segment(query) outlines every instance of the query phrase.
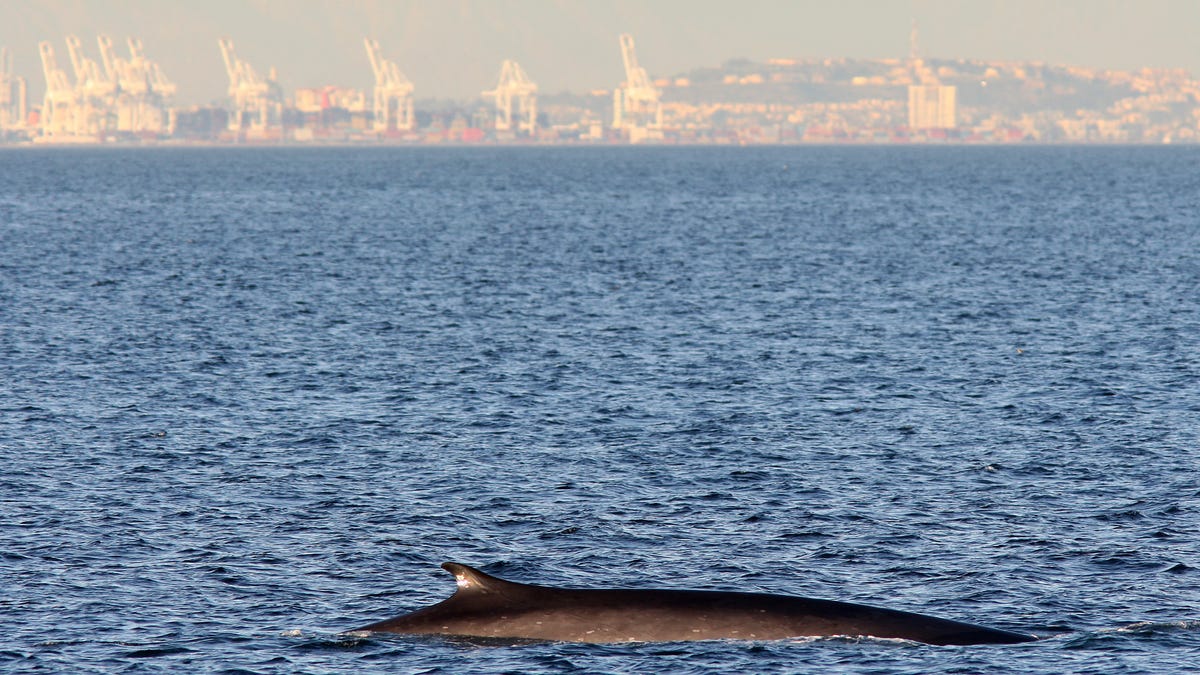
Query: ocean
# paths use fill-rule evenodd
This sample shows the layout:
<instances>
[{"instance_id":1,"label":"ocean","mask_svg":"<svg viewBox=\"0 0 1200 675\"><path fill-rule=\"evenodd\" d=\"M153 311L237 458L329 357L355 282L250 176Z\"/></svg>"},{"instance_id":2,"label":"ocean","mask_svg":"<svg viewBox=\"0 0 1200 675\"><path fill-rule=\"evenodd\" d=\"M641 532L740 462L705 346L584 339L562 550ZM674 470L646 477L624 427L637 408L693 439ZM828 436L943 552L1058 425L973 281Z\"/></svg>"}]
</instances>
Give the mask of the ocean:
<instances>
[{"instance_id":1,"label":"ocean","mask_svg":"<svg viewBox=\"0 0 1200 675\"><path fill-rule=\"evenodd\" d=\"M104 673L489 673L500 672L1179 673L1200 665L1200 148L1174 147L798 147L7 149L0 156L0 672ZM573 587L692 588L782 593L878 605L1042 635L1034 644L955 647L858 638L644 644L484 646L446 639L347 635L343 631L448 598L455 586L439 562L458 561L513 580Z\"/></svg>"}]
</instances>

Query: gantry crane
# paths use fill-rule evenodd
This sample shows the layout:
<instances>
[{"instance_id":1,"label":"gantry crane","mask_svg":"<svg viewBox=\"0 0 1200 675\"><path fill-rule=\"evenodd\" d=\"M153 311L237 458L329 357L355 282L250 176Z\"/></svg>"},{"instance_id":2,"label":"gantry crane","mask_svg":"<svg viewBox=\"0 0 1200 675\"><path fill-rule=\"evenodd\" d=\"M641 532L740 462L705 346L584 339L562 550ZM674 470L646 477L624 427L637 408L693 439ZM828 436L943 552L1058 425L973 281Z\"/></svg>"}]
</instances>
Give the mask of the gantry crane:
<instances>
[{"instance_id":1,"label":"gantry crane","mask_svg":"<svg viewBox=\"0 0 1200 675\"><path fill-rule=\"evenodd\" d=\"M128 80L138 109L136 131L171 131L168 110L169 102L176 92L176 86L167 79L159 64L146 58L142 41L131 36L127 41L130 57L127 63Z\"/></svg>"},{"instance_id":2,"label":"gantry crane","mask_svg":"<svg viewBox=\"0 0 1200 675\"><path fill-rule=\"evenodd\" d=\"M374 127L377 132L385 132L391 130L412 130L415 125L413 110L413 96L414 86L404 75L395 63L384 58L378 41L365 37L364 44L375 76L374 99Z\"/></svg>"},{"instance_id":3,"label":"gantry crane","mask_svg":"<svg viewBox=\"0 0 1200 675\"><path fill-rule=\"evenodd\" d=\"M109 80L117 83L117 90L111 102L117 118L116 127L118 131L132 131L141 127L141 106L136 93L140 88L129 62L116 55L111 38L105 35L99 35L97 40L104 70Z\"/></svg>"},{"instance_id":4,"label":"gantry crane","mask_svg":"<svg viewBox=\"0 0 1200 675\"><path fill-rule=\"evenodd\" d=\"M136 133L172 133L168 103L176 90L175 85L168 80L158 64L146 58L141 40L133 37L127 39L130 56L127 60L116 55L112 39L105 35L101 35L97 38L104 70L109 80L116 83L116 91L110 100L110 107L115 113L117 131Z\"/></svg>"},{"instance_id":5,"label":"gantry crane","mask_svg":"<svg viewBox=\"0 0 1200 675\"><path fill-rule=\"evenodd\" d=\"M43 136L48 137L57 137L74 135L76 126L76 94L65 73L58 66L52 45L47 41L41 41L39 46L46 86L40 124Z\"/></svg>"},{"instance_id":6,"label":"gantry crane","mask_svg":"<svg viewBox=\"0 0 1200 675\"><path fill-rule=\"evenodd\" d=\"M66 42L75 77L75 134L83 136L92 136L104 133L111 128L109 117L110 103L115 96L117 89L117 83L108 77L97 63L84 55L82 43L76 35L67 35Z\"/></svg>"},{"instance_id":7,"label":"gantry crane","mask_svg":"<svg viewBox=\"0 0 1200 675\"><path fill-rule=\"evenodd\" d=\"M517 130L533 135L536 131L537 115L536 96L537 86L514 60L503 60L497 86L494 90L482 92L484 96L494 97L496 109L495 130L500 131L508 131L513 129L513 100L517 99L518 115Z\"/></svg>"},{"instance_id":8,"label":"gantry crane","mask_svg":"<svg viewBox=\"0 0 1200 675\"><path fill-rule=\"evenodd\" d=\"M130 37L127 42L131 53L136 61L142 64L148 81L150 92L161 101L165 102L172 98L177 90L176 85L168 79L157 62L150 61L144 57L144 49L141 40Z\"/></svg>"},{"instance_id":9,"label":"gantry crane","mask_svg":"<svg viewBox=\"0 0 1200 675\"><path fill-rule=\"evenodd\" d=\"M237 57L232 40L228 38L219 38L219 44L230 81L229 94L234 104L234 110L229 122L229 130L241 132L248 128L259 131L280 124L282 117L282 93L273 75L266 81L260 78L251 65Z\"/></svg>"},{"instance_id":10,"label":"gantry crane","mask_svg":"<svg viewBox=\"0 0 1200 675\"><path fill-rule=\"evenodd\" d=\"M121 71L121 59L115 55L112 39L106 35L100 34L97 39L102 64L106 74L111 80L117 81L119 85L122 77Z\"/></svg>"},{"instance_id":11,"label":"gantry crane","mask_svg":"<svg viewBox=\"0 0 1200 675\"><path fill-rule=\"evenodd\" d=\"M637 135L637 131L660 131L662 127L662 109L659 90L652 84L644 68L638 65L633 37L626 33L619 36L626 77L625 82L614 91L614 128L628 131L633 136Z\"/></svg>"}]
</instances>

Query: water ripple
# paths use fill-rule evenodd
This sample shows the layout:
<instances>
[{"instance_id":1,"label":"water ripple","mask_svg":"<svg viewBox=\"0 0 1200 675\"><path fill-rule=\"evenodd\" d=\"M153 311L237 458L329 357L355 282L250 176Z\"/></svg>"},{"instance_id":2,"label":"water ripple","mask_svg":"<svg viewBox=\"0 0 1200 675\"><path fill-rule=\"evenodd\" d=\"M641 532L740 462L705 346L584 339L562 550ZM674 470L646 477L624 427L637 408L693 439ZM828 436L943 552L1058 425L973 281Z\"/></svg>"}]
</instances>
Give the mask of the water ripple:
<instances>
[{"instance_id":1,"label":"water ripple","mask_svg":"<svg viewBox=\"0 0 1200 675\"><path fill-rule=\"evenodd\" d=\"M1200 406L1200 229L1195 150L1183 148L803 148L790 149L388 150L33 150L0 156L0 346L0 451L6 466L0 477L0 668L8 672L767 672L1177 672L1200 654L1194 598L1200 597L1200 488L1194 462ZM944 648L871 640L486 647L443 640L343 636L342 630L445 598L454 584L436 565L452 558L516 579L560 585L742 589L861 601L1040 633L1045 641L1001 648Z\"/></svg>"}]
</instances>

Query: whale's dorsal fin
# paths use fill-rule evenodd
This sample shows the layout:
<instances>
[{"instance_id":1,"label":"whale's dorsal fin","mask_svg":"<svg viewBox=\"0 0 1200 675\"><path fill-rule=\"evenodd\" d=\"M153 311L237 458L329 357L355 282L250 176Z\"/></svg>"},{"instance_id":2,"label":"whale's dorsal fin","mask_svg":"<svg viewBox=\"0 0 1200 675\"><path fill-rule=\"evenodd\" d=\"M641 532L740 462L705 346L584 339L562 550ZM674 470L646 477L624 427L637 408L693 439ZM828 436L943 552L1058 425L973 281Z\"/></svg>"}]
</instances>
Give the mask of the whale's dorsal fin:
<instances>
[{"instance_id":1,"label":"whale's dorsal fin","mask_svg":"<svg viewBox=\"0 0 1200 675\"><path fill-rule=\"evenodd\" d=\"M498 578L466 565L452 562L444 562L441 567L455 576L458 587L456 594L481 594L496 593L524 588L526 585Z\"/></svg>"}]
</instances>

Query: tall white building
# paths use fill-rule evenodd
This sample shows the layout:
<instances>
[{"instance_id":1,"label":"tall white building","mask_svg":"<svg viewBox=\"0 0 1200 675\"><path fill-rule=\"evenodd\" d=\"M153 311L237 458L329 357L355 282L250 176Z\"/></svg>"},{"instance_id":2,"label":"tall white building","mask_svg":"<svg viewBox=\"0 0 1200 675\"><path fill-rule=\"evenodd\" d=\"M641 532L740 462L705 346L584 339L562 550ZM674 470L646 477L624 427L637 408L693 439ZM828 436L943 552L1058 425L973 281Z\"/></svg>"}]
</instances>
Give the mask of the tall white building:
<instances>
[{"instance_id":1,"label":"tall white building","mask_svg":"<svg viewBox=\"0 0 1200 675\"><path fill-rule=\"evenodd\" d=\"M26 82L24 78L13 75L11 54L6 47L0 47L0 131L15 129L24 127L27 114L27 97Z\"/></svg>"},{"instance_id":2,"label":"tall white building","mask_svg":"<svg viewBox=\"0 0 1200 675\"><path fill-rule=\"evenodd\" d=\"M910 129L950 129L956 127L956 87L942 85L933 70L924 61L919 54L917 25L914 18L910 36L910 48L909 65L914 83L908 87L908 125Z\"/></svg>"},{"instance_id":3,"label":"tall white building","mask_svg":"<svg viewBox=\"0 0 1200 675\"><path fill-rule=\"evenodd\" d=\"M908 86L908 126L912 129L949 129L956 127L956 87L934 84L923 84Z\"/></svg>"}]
</instances>

